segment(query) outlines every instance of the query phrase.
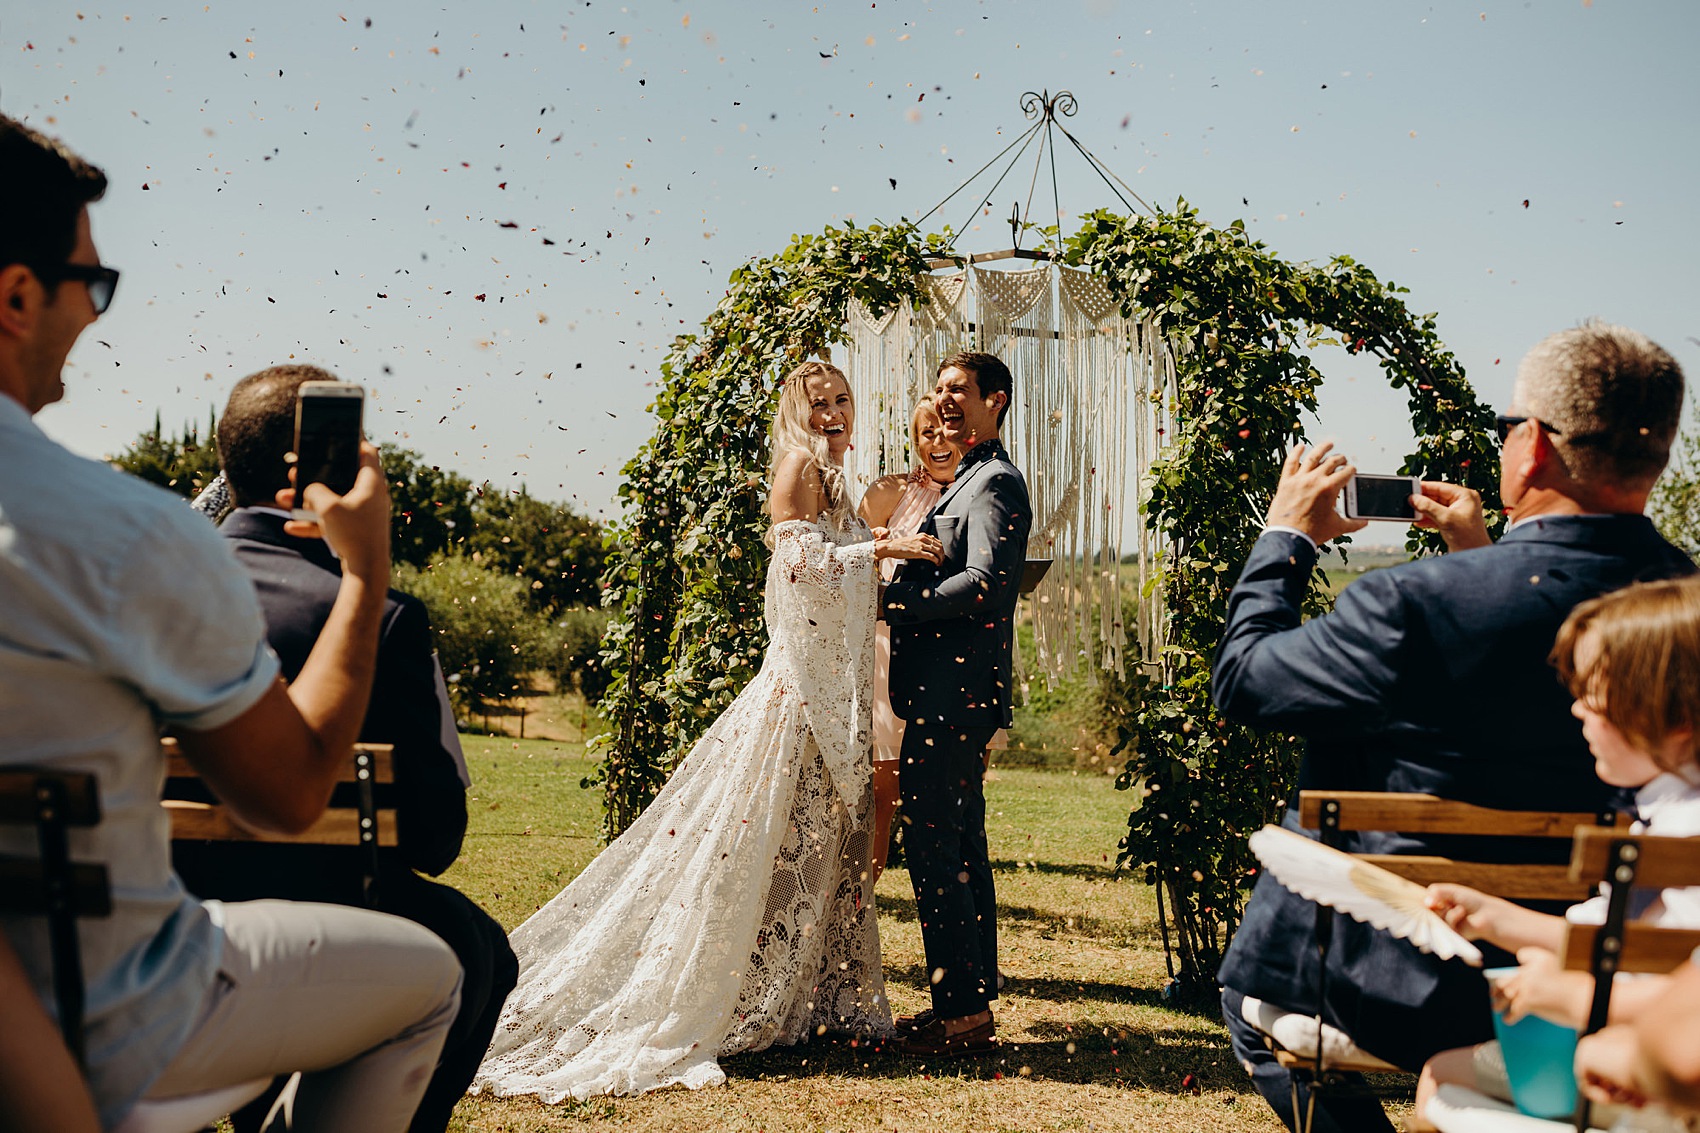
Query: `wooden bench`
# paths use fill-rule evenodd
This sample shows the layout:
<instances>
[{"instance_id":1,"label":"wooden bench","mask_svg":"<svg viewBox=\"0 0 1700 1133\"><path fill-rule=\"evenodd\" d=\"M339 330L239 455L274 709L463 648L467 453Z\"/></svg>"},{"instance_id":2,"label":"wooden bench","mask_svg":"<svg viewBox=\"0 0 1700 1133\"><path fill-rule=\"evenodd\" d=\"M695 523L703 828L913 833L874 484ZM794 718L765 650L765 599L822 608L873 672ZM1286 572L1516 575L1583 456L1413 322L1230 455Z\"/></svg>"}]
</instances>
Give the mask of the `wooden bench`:
<instances>
[{"instance_id":1,"label":"wooden bench","mask_svg":"<svg viewBox=\"0 0 1700 1133\"><path fill-rule=\"evenodd\" d=\"M1337 833L1372 831L1420 834L1545 838L1571 840L1575 831L1582 827L1627 828L1628 818L1608 811L1600 813L1497 810L1429 795L1381 792L1301 792L1300 818L1303 826L1321 831L1326 843ZM1593 884L1577 879L1567 865L1513 864L1465 861L1428 855L1361 854L1362 859L1421 885L1450 881L1513 900L1581 901L1593 893Z\"/></svg>"},{"instance_id":2,"label":"wooden bench","mask_svg":"<svg viewBox=\"0 0 1700 1133\"><path fill-rule=\"evenodd\" d=\"M168 779L162 804L170 815L173 841L255 842L360 847L362 894L369 906L378 871L380 849L398 845L394 801L379 804L377 786L394 784L393 745L357 743L337 777L338 787L327 810L308 829L295 834L260 833L243 825L204 785L174 739L162 740L162 752L168 763Z\"/></svg>"},{"instance_id":3,"label":"wooden bench","mask_svg":"<svg viewBox=\"0 0 1700 1133\"><path fill-rule=\"evenodd\" d=\"M1300 821L1305 828L1319 830L1323 842L1336 846L1342 833L1367 831L1482 837L1570 839L1579 828L1627 827L1628 818L1611 813L1498 810L1430 795L1400 792L1306 791L1300 794ZM1455 882L1512 900L1580 901L1592 893L1592 886L1560 864L1514 864L1473 861L1426 855L1361 854L1356 856L1416 883ZM1310 1035L1314 1054L1292 1049L1270 1038L1269 1046L1276 1059L1294 1077L1294 1113L1304 1120L1297 1103L1297 1083L1310 1080L1313 1100L1318 1089L1339 1093L1360 1088L1347 1075L1405 1073L1402 1069L1357 1048L1347 1036L1321 1021L1320 1004L1325 998L1327 954L1332 935L1334 911L1318 905L1316 932L1321 961L1318 995L1320 1013L1307 1019L1308 1027L1294 1028L1290 1012L1279 1012L1282 1028ZM1331 1048L1345 1054L1328 1055Z\"/></svg>"},{"instance_id":4,"label":"wooden bench","mask_svg":"<svg viewBox=\"0 0 1700 1133\"><path fill-rule=\"evenodd\" d=\"M45 917L48 927L58 1022L67 1046L80 1066L85 1064L84 1015L85 994L76 918L111 916L112 904L110 881L105 864L72 862L68 850L68 829L95 827L101 820L98 786L93 773L52 771L25 767L0 770L0 824L35 827L39 852L37 857L0 856L0 912Z\"/></svg>"},{"instance_id":5,"label":"wooden bench","mask_svg":"<svg viewBox=\"0 0 1700 1133\"><path fill-rule=\"evenodd\" d=\"M1620 971L1665 972L1684 962L1700 942L1700 933L1633 923L1627 918L1632 895L1636 888L1666 889L1700 885L1700 838L1674 838L1606 830L1580 829L1575 835L1570 869L1575 880L1593 883L1609 882L1611 887L1605 920L1602 926L1570 926L1560 959L1569 970L1589 970L1597 981L1586 1034L1605 1025L1612 986L1611 976Z\"/></svg>"}]
</instances>

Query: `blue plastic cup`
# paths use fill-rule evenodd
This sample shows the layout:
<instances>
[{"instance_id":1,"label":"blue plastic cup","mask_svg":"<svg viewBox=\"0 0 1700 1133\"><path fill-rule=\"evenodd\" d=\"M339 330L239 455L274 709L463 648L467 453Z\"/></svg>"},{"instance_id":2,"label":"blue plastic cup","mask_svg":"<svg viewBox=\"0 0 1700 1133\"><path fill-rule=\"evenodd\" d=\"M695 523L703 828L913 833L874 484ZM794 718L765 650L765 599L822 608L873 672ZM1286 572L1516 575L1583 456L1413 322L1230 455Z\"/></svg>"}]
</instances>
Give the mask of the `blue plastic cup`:
<instances>
[{"instance_id":1,"label":"blue plastic cup","mask_svg":"<svg viewBox=\"0 0 1700 1133\"><path fill-rule=\"evenodd\" d=\"M1579 1097L1573 1068L1579 1033L1576 1029L1560 1025L1533 1015L1526 1015L1515 1023L1507 1023L1501 1010L1494 1011L1494 1028L1502 1051L1514 1104L1521 1113L1538 1118L1567 1117L1574 1113ZM1491 983L1518 970L1515 966L1485 970L1484 974Z\"/></svg>"}]
</instances>

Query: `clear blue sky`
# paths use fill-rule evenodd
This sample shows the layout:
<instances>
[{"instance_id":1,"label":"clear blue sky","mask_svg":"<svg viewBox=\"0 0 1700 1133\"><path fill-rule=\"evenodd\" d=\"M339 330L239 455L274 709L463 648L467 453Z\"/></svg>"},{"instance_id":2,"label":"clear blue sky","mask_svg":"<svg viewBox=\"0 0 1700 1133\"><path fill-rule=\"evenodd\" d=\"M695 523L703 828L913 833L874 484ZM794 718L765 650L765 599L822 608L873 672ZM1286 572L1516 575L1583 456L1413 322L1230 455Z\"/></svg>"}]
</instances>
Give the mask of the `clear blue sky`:
<instances>
[{"instance_id":1,"label":"clear blue sky","mask_svg":"<svg viewBox=\"0 0 1700 1133\"><path fill-rule=\"evenodd\" d=\"M1252 234L1294 260L1347 253L1411 290L1489 403L1505 404L1518 357L1544 334L1594 314L1645 330L1700 377L1700 221L1696 221L1699 6L1685 0L1411 3L1319 2L874 2L416 3L157 3L146 13L93 1L10 5L0 17L0 108L59 136L108 170L113 187L93 215L102 257L125 272L116 304L72 354L66 401L39 418L50 433L90 456L117 452L161 412L167 425L204 420L239 375L289 358L319 362L374 390L369 431L471 475L606 512L622 465L649 432L650 383L670 337L699 325L737 264L829 222L918 217L1027 125L1016 104L1023 90L1071 88L1081 109L1068 126L1151 203L1187 198L1218 224L1244 217ZM1401 401L1360 361L1326 353L1321 434L1337 437L1365 470L1391 470L1410 443ZM1059 160L1064 231L1112 198L1081 162ZM1005 247L1012 180L964 251ZM934 222L963 224L956 201Z\"/></svg>"}]
</instances>

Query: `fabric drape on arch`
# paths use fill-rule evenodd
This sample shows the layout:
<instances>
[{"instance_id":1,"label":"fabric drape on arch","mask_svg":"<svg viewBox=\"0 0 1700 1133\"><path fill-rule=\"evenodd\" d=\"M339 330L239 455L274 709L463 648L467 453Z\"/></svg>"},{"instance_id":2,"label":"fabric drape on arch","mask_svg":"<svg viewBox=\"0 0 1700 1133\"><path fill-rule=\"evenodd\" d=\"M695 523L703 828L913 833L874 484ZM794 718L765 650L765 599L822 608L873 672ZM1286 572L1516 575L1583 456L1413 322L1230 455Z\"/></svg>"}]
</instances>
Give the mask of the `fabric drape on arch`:
<instances>
[{"instance_id":1,"label":"fabric drape on arch","mask_svg":"<svg viewBox=\"0 0 1700 1133\"><path fill-rule=\"evenodd\" d=\"M916 402L930 394L941 359L961 350L982 350L1002 357L1016 378L1015 402L1003 438L1027 479L1036 514L1028 554L1055 560L1031 602L1035 656L1022 659L1025 675L1057 680L1082 660L1118 674L1124 672L1130 640L1137 660L1155 663L1163 633L1162 596L1152 584L1160 541L1136 516L1151 465L1166 442L1174 381L1174 353L1152 316L1123 317L1103 281L1080 269L1040 261L1036 266L1000 269L978 265L922 276L916 281L926 301L875 314L854 300L846 313L850 345L845 369L858 407L855 448L846 460L847 472L861 489L880 476L910 468L909 419Z\"/></svg>"}]
</instances>

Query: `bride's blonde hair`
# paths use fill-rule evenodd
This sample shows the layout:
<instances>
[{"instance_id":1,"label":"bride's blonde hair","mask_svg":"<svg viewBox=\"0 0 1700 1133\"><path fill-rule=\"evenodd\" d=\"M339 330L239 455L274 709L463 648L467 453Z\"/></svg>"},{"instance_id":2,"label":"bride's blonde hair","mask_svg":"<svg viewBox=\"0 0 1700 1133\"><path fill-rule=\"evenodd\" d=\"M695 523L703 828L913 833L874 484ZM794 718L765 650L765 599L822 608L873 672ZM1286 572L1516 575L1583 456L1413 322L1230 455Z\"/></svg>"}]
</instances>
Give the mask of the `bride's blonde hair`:
<instances>
[{"instance_id":1,"label":"bride's blonde hair","mask_svg":"<svg viewBox=\"0 0 1700 1133\"><path fill-rule=\"evenodd\" d=\"M826 504L821 521L840 530L850 527L854 514L843 469L831 460L825 437L810 428L811 404L807 384L810 379L824 375L832 375L849 384L843 372L829 362L811 361L797 366L785 378L771 428L770 486L774 483L779 465L787 453L794 450L804 452L811 466L821 478Z\"/></svg>"}]
</instances>

